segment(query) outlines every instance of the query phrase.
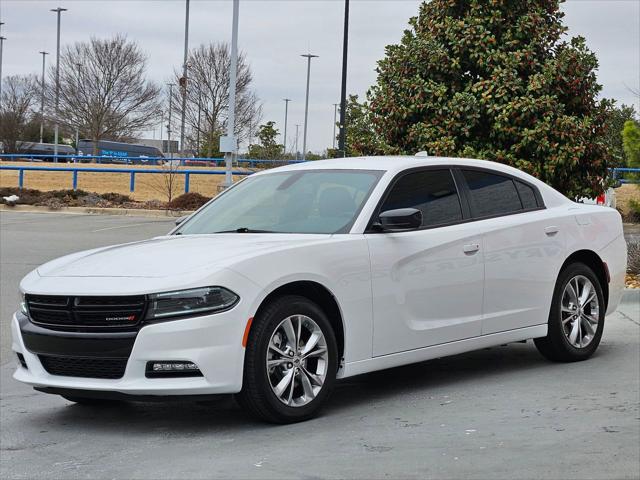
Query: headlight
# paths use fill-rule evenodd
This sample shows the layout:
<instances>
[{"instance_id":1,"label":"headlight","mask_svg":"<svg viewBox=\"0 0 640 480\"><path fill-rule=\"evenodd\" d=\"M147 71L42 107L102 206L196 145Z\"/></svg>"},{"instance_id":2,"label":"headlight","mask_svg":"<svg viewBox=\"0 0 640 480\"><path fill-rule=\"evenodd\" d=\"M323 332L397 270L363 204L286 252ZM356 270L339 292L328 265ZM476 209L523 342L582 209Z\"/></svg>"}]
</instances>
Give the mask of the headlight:
<instances>
[{"instance_id":1,"label":"headlight","mask_svg":"<svg viewBox=\"0 0 640 480\"><path fill-rule=\"evenodd\" d=\"M222 287L204 287L200 288L153 294L149 295L150 300L149 309L146 318L150 320L174 317L191 316L209 313L213 313L230 308L236 304L239 298L236 294Z\"/></svg>"},{"instance_id":2,"label":"headlight","mask_svg":"<svg viewBox=\"0 0 640 480\"><path fill-rule=\"evenodd\" d=\"M21 297L20 306L20 311L23 315L28 316L28 311L26 302L25 298L25 294L22 292L20 292Z\"/></svg>"}]
</instances>

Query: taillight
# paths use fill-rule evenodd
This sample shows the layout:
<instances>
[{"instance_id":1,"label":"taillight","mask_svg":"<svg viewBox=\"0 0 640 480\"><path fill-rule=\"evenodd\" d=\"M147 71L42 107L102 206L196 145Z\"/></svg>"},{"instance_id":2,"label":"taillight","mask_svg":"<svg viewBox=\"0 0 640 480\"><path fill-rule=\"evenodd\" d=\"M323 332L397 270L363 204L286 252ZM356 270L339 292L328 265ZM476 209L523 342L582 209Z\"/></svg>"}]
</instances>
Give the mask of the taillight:
<instances>
[{"instance_id":1,"label":"taillight","mask_svg":"<svg viewBox=\"0 0 640 480\"><path fill-rule=\"evenodd\" d=\"M596 199L596 203L599 205L605 205L606 199L604 192L603 194L599 195Z\"/></svg>"}]
</instances>

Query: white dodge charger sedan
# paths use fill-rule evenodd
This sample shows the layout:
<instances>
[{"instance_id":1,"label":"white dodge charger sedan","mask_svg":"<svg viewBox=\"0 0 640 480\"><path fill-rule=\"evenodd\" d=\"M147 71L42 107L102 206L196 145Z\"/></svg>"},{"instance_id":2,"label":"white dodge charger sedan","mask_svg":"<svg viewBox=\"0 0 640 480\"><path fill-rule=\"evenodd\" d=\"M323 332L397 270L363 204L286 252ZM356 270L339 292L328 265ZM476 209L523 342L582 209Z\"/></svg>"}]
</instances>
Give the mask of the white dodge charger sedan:
<instances>
[{"instance_id":1,"label":"white dodge charger sedan","mask_svg":"<svg viewBox=\"0 0 640 480\"><path fill-rule=\"evenodd\" d=\"M50 262L29 273L19 285L24 300L12 320L13 347L19 362L14 377L43 392L57 394L79 403L124 399L141 400L234 393L242 406L264 420L282 423L309 419L327 401L336 379L531 338L544 356L553 361L581 361L593 355L601 339L606 314L615 311L623 291L627 255L620 215L613 209L574 203L542 182L512 167L485 161L452 158L378 157L316 161L257 173L234 185L189 217L166 236L72 254Z\"/></svg>"}]
</instances>

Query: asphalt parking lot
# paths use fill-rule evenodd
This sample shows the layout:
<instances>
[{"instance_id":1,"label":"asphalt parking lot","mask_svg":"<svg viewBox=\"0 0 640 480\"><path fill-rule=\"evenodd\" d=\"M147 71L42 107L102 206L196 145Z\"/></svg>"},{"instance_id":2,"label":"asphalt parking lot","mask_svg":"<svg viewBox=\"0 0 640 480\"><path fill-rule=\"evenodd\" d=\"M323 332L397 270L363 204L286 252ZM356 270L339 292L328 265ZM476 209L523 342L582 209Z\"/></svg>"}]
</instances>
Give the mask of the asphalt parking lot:
<instances>
[{"instance_id":1,"label":"asphalt parking lot","mask_svg":"<svg viewBox=\"0 0 640 480\"><path fill-rule=\"evenodd\" d=\"M172 220L128 217L0 212L0 339L0 478L491 478L640 478L640 303L636 297L623 304L618 312L607 318L603 340L597 354L586 363L554 364L542 359L531 342L504 346L357 377L340 382L330 404L321 417L301 425L269 426L252 421L228 397L212 403L118 404L108 407L81 407L58 397L39 393L11 379L14 361L10 347L9 319L18 302L17 285L23 275L45 261L70 252L108 244L128 242L166 233L172 227Z\"/></svg>"}]
</instances>

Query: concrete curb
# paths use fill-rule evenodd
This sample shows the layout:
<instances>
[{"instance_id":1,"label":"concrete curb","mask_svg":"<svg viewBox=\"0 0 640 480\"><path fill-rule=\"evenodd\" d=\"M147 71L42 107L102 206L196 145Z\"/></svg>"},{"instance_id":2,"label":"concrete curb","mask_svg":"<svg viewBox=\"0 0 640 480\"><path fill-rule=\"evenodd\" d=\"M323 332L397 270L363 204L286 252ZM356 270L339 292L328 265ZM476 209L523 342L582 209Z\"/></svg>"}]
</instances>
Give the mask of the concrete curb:
<instances>
[{"instance_id":1,"label":"concrete curb","mask_svg":"<svg viewBox=\"0 0 640 480\"><path fill-rule=\"evenodd\" d=\"M640 289L625 289L620 303L631 304L635 304L640 306Z\"/></svg>"},{"instance_id":2,"label":"concrete curb","mask_svg":"<svg viewBox=\"0 0 640 480\"><path fill-rule=\"evenodd\" d=\"M191 214L193 211L161 210L115 208L83 207L62 207L58 209L52 209L48 207L41 206L23 205L8 206L4 204L0 204L0 212L12 212L39 213L53 213L66 214L89 215L108 215L131 216L159 218L167 217L174 218Z\"/></svg>"}]
</instances>

